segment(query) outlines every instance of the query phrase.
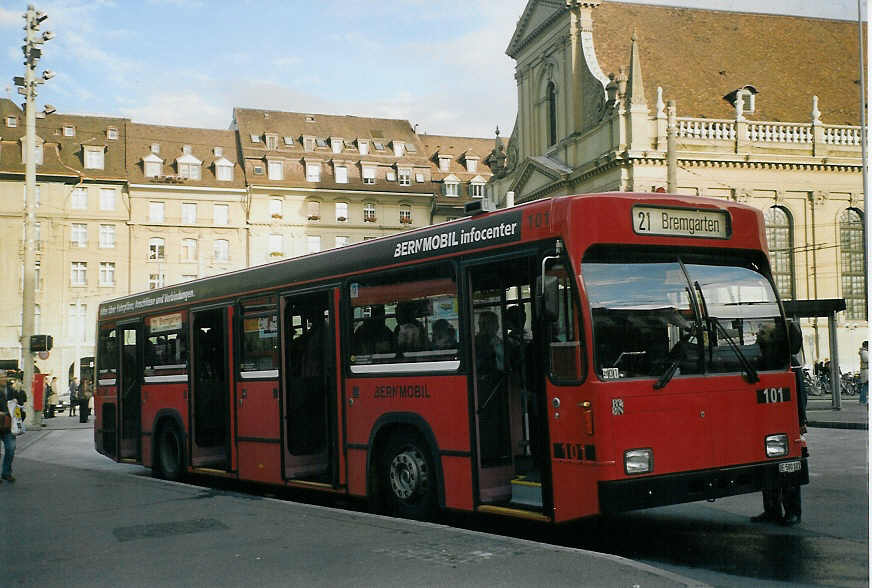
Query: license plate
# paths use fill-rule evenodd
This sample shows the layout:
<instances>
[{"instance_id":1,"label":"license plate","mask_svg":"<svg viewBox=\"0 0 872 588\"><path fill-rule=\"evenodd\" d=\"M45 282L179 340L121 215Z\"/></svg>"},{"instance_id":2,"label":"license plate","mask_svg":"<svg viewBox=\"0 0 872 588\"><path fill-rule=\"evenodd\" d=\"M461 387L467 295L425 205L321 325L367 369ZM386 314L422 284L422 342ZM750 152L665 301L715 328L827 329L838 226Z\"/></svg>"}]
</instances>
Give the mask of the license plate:
<instances>
[{"instance_id":1,"label":"license plate","mask_svg":"<svg viewBox=\"0 0 872 588\"><path fill-rule=\"evenodd\" d=\"M797 461L791 462L784 462L779 464L779 473L788 473L797 472L801 470L801 462Z\"/></svg>"}]
</instances>

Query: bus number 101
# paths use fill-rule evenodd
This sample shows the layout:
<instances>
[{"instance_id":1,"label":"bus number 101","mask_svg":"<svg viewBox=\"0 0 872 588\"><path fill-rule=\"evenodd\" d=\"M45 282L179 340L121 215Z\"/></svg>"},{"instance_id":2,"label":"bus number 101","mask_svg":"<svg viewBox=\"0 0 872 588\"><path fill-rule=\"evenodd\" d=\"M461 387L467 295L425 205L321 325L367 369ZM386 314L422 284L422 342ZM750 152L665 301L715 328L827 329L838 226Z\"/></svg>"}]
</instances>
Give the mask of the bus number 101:
<instances>
[{"instance_id":1,"label":"bus number 101","mask_svg":"<svg viewBox=\"0 0 872 588\"><path fill-rule=\"evenodd\" d=\"M758 389L757 392L757 403L771 403L788 402L790 399L790 389L787 387L768 387L770 388Z\"/></svg>"}]
</instances>

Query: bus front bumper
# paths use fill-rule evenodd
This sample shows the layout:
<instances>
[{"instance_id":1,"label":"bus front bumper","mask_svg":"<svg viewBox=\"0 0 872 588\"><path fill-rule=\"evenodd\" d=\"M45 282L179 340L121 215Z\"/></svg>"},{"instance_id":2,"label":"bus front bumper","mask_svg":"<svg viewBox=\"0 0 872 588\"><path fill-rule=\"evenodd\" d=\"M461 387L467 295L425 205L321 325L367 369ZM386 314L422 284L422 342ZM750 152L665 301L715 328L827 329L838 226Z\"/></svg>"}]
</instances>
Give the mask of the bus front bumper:
<instances>
[{"instance_id":1,"label":"bus front bumper","mask_svg":"<svg viewBox=\"0 0 872 588\"><path fill-rule=\"evenodd\" d=\"M758 491L765 487L772 488L782 485L796 485L809 484L808 460L803 457L755 464L656 476L650 476L599 483L599 499L601 512L610 513L733 496ZM798 470L795 462L799 462Z\"/></svg>"}]
</instances>

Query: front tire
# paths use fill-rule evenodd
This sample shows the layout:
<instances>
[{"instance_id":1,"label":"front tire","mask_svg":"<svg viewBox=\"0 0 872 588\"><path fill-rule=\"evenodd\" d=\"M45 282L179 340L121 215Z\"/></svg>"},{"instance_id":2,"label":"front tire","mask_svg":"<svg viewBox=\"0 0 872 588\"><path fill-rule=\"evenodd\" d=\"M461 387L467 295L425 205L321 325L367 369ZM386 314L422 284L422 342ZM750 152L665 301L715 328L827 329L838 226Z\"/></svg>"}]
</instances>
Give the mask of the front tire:
<instances>
[{"instance_id":1,"label":"front tire","mask_svg":"<svg viewBox=\"0 0 872 588\"><path fill-rule=\"evenodd\" d=\"M183 477L184 471L184 455L182 437L176 425L169 424L161 427L157 440L156 453L156 471L161 478L173 481L178 481Z\"/></svg>"},{"instance_id":2,"label":"front tire","mask_svg":"<svg viewBox=\"0 0 872 588\"><path fill-rule=\"evenodd\" d=\"M428 520L433 518L436 504L436 475L427 445L416 435L405 433L392 436L383 453L380 471L380 488L382 493L384 510L391 515L420 520Z\"/></svg>"}]
</instances>

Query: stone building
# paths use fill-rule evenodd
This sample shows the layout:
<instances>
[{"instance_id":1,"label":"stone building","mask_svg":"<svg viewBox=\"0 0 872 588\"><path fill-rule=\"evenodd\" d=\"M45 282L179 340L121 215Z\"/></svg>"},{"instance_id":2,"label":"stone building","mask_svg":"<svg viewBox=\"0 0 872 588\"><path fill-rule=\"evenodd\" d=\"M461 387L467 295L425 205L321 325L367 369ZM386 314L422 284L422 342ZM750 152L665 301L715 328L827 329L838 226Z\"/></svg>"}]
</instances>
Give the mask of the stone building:
<instances>
[{"instance_id":1,"label":"stone building","mask_svg":"<svg viewBox=\"0 0 872 588\"><path fill-rule=\"evenodd\" d=\"M58 376L64 387L71 374L86 374L95 353L94 338L97 306L101 300L390 234L463 215L463 203L480 196L492 173L480 160L492 143L485 139L416 135L408 121L258 110L236 108L231 130L223 130L139 124L123 118L53 114L37 120L37 204L35 333L52 335L55 343L49 359L36 361L40 371ZM13 295L0 298L0 360L19 360L23 282L24 114L12 101L0 99L0 230L7 237L0 251L0 289Z\"/></svg>"},{"instance_id":2,"label":"stone building","mask_svg":"<svg viewBox=\"0 0 872 588\"><path fill-rule=\"evenodd\" d=\"M596 1L567 0L563 3L529 0L506 51L515 60L519 110L508 146L495 149L488 159L497 175L488 188L498 200L512 190L517 202L569 194L616 190L650 192L667 188L667 100L675 100L677 107L677 192L746 202L763 209L776 281L783 299L845 298L848 309L839 315L838 340L843 367L857 369L857 350L867 331L865 249L856 22ZM825 320L807 319L803 326L808 362L830 357Z\"/></svg>"}]
</instances>

